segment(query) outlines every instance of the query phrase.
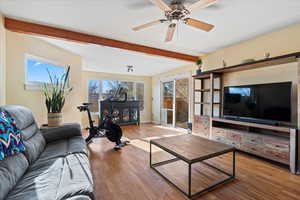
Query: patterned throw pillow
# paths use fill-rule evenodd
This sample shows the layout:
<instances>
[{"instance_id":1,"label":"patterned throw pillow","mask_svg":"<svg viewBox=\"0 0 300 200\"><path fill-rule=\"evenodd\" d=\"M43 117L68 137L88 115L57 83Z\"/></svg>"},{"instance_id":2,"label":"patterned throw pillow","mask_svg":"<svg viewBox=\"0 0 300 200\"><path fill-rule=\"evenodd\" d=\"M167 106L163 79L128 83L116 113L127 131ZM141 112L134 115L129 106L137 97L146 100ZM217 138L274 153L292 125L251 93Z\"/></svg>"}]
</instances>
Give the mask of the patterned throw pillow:
<instances>
[{"instance_id":1,"label":"patterned throw pillow","mask_svg":"<svg viewBox=\"0 0 300 200\"><path fill-rule=\"evenodd\" d=\"M6 157L13 155L17 153L25 150L25 147L22 140L21 135L21 130L16 127L16 124L14 120L10 115L8 112L0 110L0 160L2 160Z\"/></svg>"}]
</instances>

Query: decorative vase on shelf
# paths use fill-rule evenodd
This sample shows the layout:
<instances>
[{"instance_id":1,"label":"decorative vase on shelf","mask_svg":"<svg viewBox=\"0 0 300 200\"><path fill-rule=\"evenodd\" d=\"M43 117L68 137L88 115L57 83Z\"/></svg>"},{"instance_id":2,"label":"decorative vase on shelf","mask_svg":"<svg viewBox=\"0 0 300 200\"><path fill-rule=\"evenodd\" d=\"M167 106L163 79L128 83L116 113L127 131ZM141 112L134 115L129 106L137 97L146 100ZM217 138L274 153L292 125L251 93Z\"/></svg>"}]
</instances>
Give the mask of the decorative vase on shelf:
<instances>
[{"instance_id":1,"label":"decorative vase on shelf","mask_svg":"<svg viewBox=\"0 0 300 200\"><path fill-rule=\"evenodd\" d=\"M222 60L223 69L224 68L228 65L227 64L225 60L224 60Z\"/></svg>"},{"instance_id":2,"label":"decorative vase on shelf","mask_svg":"<svg viewBox=\"0 0 300 200\"><path fill-rule=\"evenodd\" d=\"M198 70L197 68L196 73L198 75L202 73L202 66L198 66Z\"/></svg>"},{"instance_id":3,"label":"decorative vase on shelf","mask_svg":"<svg viewBox=\"0 0 300 200\"><path fill-rule=\"evenodd\" d=\"M197 58L196 64L198 67L198 69L196 71L197 75L201 74L202 70L202 60L200 57L198 60Z\"/></svg>"}]
</instances>

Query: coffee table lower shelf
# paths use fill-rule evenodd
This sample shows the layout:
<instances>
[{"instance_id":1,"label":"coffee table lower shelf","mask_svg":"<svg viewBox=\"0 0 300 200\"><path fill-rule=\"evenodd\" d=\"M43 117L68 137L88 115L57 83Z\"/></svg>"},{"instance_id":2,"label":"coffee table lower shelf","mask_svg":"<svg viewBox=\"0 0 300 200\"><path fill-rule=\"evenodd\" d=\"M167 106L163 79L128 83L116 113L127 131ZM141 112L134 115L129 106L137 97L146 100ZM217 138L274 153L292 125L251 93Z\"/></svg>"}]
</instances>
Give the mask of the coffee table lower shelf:
<instances>
[{"instance_id":1,"label":"coffee table lower shelf","mask_svg":"<svg viewBox=\"0 0 300 200\"><path fill-rule=\"evenodd\" d=\"M209 155L204 159L201 159L192 161L186 160L179 155L160 145L156 144L151 141L150 142L150 167L166 180L168 182L176 188L187 197L191 199L203 195L208 192L226 183L234 180L235 178L235 172L236 168L235 161L235 156L236 150L234 149ZM225 179L201 190L192 194L192 164L200 162L218 171L223 174L224 174L229 177ZM163 165L166 165L173 162L180 161L180 160L186 162L188 165L188 192L187 192L183 190L174 183L157 169L156 168ZM232 152L232 174L231 174L208 163L204 161L206 160ZM154 145L174 156L175 156L175 158L163 161L153 164L152 161L152 145Z\"/></svg>"}]
</instances>

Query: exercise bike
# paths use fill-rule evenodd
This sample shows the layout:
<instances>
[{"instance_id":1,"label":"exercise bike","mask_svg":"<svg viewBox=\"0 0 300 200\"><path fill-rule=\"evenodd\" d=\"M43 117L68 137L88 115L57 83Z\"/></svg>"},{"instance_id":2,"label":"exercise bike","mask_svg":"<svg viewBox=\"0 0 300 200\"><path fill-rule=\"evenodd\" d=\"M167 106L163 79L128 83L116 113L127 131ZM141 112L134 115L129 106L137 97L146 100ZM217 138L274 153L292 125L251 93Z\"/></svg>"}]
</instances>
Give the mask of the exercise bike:
<instances>
[{"instance_id":1,"label":"exercise bike","mask_svg":"<svg viewBox=\"0 0 300 200\"><path fill-rule=\"evenodd\" d=\"M95 121L92 120L90 109L89 106L93 104L91 103L84 103L82 104L84 105L76 107L78 108L80 112L87 112L88 116L89 123L89 127L85 128L89 131L89 135L86 139L87 144L91 143L93 138L106 137L109 141L117 143L116 144L114 148L115 150L119 150L123 147L127 145L130 141L122 141L121 139L123 134L122 131L121 127L116 123L116 113L112 113L104 112L103 114L103 118L101 122L98 127L93 125ZM119 87L115 93L115 94L103 101L116 102L126 102L127 100L127 94L124 89L125 88ZM119 100L121 96L125 96L123 100Z\"/></svg>"}]
</instances>

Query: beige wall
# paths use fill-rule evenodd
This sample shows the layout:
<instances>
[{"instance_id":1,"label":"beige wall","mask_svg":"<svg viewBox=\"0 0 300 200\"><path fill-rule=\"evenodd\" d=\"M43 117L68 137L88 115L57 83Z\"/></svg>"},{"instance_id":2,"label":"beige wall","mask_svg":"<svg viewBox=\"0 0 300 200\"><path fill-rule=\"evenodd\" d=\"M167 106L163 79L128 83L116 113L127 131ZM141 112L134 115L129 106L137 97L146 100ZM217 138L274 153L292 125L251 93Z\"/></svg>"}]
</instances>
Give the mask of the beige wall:
<instances>
[{"instance_id":1,"label":"beige wall","mask_svg":"<svg viewBox=\"0 0 300 200\"><path fill-rule=\"evenodd\" d=\"M6 90L5 82L5 78L6 60L6 54L5 56L6 50L6 34L4 26L4 22L2 14L0 12L0 105L5 105L5 88Z\"/></svg>"},{"instance_id":2,"label":"beige wall","mask_svg":"<svg viewBox=\"0 0 300 200\"><path fill-rule=\"evenodd\" d=\"M81 114L77 111L76 106L82 102L81 75L81 57L54 46L44 41L21 34L8 31L7 30L6 35L7 55L6 53L7 68L6 72L7 76L6 83L6 104L15 105L21 105L31 108L39 124L47 123L47 113L42 92L39 90L24 90L25 76L25 55L27 54L40 57L49 60L53 61L63 66L71 65L71 85L73 89L72 93L66 98L66 104L63 110L64 118L64 122L81 122Z\"/></svg>"},{"instance_id":3,"label":"beige wall","mask_svg":"<svg viewBox=\"0 0 300 200\"><path fill-rule=\"evenodd\" d=\"M229 47L215 52L214 53L203 56L204 70L218 68L222 67L222 60L225 60L227 66L233 65L241 63L242 60L252 58L257 59L255 60L263 59L266 52L270 52L271 57L288 54L289 53L300 52L300 24L298 25L292 26L281 30L252 39Z\"/></svg>"},{"instance_id":4,"label":"beige wall","mask_svg":"<svg viewBox=\"0 0 300 200\"><path fill-rule=\"evenodd\" d=\"M114 80L135 81L143 81L145 85L145 106L146 104L145 110L141 112L141 122L151 122L151 110L152 106L151 101L152 94L151 87L152 89L151 81L151 77L145 76L136 76L124 75L109 73L92 72L88 71L83 71L82 74L82 79L83 97L83 101L86 102L88 101L88 80ZM83 113L82 120L82 124L87 125L87 118L86 113Z\"/></svg>"},{"instance_id":5,"label":"beige wall","mask_svg":"<svg viewBox=\"0 0 300 200\"><path fill-rule=\"evenodd\" d=\"M167 72L152 77L152 121L155 123L159 124L160 122L160 116L161 96L161 81L163 80L176 78L178 76L183 75L185 74L189 76L190 84L189 83L190 87L189 89L190 93L190 116L193 116L192 111L192 97L193 99L192 90L192 80L191 76L196 72L197 66L193 64L183 66Z\"/></svg>"}]
</instances>

